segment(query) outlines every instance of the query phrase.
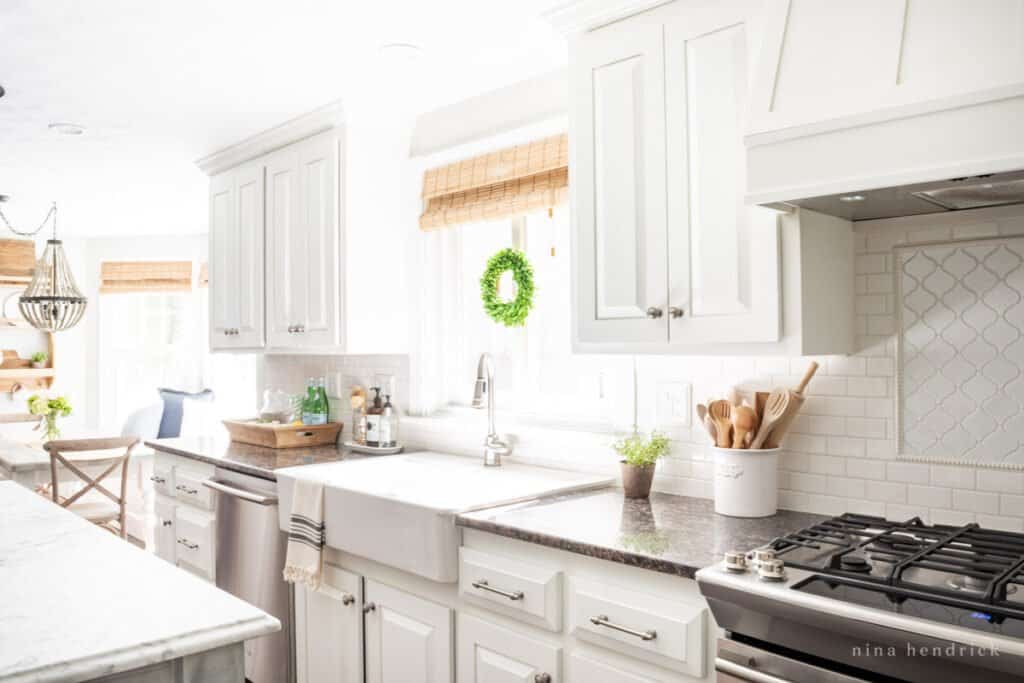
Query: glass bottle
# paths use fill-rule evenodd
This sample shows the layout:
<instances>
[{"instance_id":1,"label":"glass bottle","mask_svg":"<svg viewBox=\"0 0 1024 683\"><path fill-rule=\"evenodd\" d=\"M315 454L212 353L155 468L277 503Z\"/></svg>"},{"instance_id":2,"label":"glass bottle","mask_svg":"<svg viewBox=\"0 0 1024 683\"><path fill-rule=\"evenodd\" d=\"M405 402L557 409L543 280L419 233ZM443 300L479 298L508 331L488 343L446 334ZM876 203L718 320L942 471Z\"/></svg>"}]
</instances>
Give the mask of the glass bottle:
<instances>
[{"instance_id":1,"label":"glass bottle","mask_svg":"<svg viewBox=\"0 0 1024 683\"><path fill-rule=\"evenodd\" d=\"M398 443L398 413L392 404L390 395L385 395L385 402L382 409L380 435L380 445L383 447L395 447Z\"/></svg>"},{"instance_id":2,"label":"glass bottle","mask_svg":"<svg viewBox=\"0 0 1024 683\"><path fill-rule=\"evenodd\" d=\"M350 392L350 404L352 411L352 441L357 444L366 445L366 393L364 388L358 385L353 385Z\"/></svg>"},{"instance_id":3,"label":"glass bottle","mask_svg":"<svg viewBox=\"0 0 1024 683\"><path fill-rule=\"evenodd\" d=\"M301 420L304 425L310 425L314 424L314 416L316 397L315 382L312 377L307 380L306 393L301 405Z\"/></svg>"},{"instance_id":4,"label":"glass bottle","mask_svg":"<svg viewBox=\"0 0 1024 683\"><path fill-rule=\"evenodd\" d=\"M316 413L317 424L323 425L327 423L329 411L329 405L325 387L325 377L320 377L318 381L317 392L317 409Z\"/></svg>"},{"instance_id":5,"label":"glass bottle","mask_svg":"<svg viewBox=\"0 0 1024 683\"><path fill-rule=\"evenodd\" d=\"M380 387L370 387L375 393L372 406L367 410L366 421L366 445L372 447L380 447L380 433L381 415L383 411L383 406L381 401L381 397Z\"/></svg>"}]
</instances>

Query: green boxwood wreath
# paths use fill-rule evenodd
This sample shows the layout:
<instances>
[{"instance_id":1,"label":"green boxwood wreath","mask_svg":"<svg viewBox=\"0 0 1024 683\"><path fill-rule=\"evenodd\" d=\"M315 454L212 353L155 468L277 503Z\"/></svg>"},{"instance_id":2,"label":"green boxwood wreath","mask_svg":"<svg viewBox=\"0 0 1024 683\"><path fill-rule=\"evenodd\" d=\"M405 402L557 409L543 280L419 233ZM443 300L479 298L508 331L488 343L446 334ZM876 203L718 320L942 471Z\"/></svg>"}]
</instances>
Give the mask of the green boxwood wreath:
<instances>
[{"instance_id":1,"label":"green boxwood wreath","mask_svg":"<svg viewBox=\"0 0 1024 683\"><path fill-rule=\"evenodd\" d=\"M532 268L524 253L507 247L490 258L480 280L482 301L486 312L495 321L509 327L523 326L533 304L534 285ZM506 271L511 271L517 286L517 295L513 301L503 301L498 295L498 283L501 276Z\"/></svg>"}]
</instances>

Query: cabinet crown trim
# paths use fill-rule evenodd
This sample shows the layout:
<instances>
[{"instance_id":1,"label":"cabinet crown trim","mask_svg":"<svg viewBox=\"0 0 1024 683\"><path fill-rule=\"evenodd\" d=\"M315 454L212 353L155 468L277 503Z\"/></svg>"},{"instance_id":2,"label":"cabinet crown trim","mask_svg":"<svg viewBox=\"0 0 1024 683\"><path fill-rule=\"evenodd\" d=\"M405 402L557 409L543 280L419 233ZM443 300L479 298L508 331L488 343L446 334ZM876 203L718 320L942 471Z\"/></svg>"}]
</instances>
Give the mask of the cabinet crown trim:
<instances>
[{"instance_id":1,"label":"cabinet crown trim","mask_svg":"<svg viewBox=\"0 0 1024 683\"><path fill-rule=\"evenodd\" d=\"M554 27L557 31L567 37L587 32L660 5L667 4L670 0L559 0L540 16Z\"/></svg>"},{"instance_id":2,"label":"cabinet crown trim","mask_svg":"<svg viewBox=\"0 0 1024 683\"><path fill-rule=\"evenodd\" d=\"M195 161L199 169L209 176L215 175L270 152L302 139L344 124L344 110L340 100L331 103L252 136Z\"/></svg>"}]
</instances>

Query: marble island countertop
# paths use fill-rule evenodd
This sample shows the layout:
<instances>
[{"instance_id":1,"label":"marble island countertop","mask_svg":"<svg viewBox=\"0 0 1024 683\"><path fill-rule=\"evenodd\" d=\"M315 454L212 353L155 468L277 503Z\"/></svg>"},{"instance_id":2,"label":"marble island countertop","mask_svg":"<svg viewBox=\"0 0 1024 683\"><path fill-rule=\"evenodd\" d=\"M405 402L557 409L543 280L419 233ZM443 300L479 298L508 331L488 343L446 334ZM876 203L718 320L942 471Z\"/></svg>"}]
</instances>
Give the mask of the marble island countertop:
<instances>
[{"instance_id":1,"label":"marble island countertop","mask_svg":"<svg viewBox=\"0 0 1024 683\"><path fill-rule=\"evenodd\" d=\"M732 518L716 514L711 500L656 493L647 500L625 499L621 489L607 488L601 490L555 496L524 503L463 514L456 519L458 525L624 564L690 578L699 570L720 560L726 551L736 549L746 551L787 533L801 529L824 519L821 515L780 510L774 517L755 519Z\"/></svg>"},{"instance_id":2,"label":"marble island countertop","mask_svg":"<svg viewBox=\"0 0 1024 683\"><path fill-rule=\"evenodd\" d=\"M0 659L0 682L83 681L172 660L278 631L281 623L262 611L124 541L13 482L0 482Z\"/></svg>"},{"instance_id":3,"label":"marble island countertop","mask_svg":"<svg viewBox=\"0 0 1024 683\"><path fill-rule=\"evenodd\" d=\"M367 457L335 445L275 449L231 441L226 437L196 436L150 440L144 443L153 449L211 464L241 473L269 480L276 481L275 471L282 468L359 459Z\"/></svg>"}]
</instances>

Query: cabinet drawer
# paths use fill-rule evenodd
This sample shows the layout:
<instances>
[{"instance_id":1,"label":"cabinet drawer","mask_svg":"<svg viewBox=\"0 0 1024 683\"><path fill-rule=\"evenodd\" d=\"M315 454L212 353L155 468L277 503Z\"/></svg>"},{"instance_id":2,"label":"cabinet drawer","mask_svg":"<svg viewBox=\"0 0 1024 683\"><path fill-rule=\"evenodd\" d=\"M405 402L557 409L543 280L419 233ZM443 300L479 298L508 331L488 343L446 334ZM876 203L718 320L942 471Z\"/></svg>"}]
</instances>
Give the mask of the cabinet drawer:
<instances>
[{"instance_id":1,"label":"cabinet drawer","mask_svg":"<svg viewBox=\"0 0 1024 683\"><path fill-rule=\"evenodd\" d=\"M462 546L460 550L459 588L461 594L472 601L483 604L499 612L537 625L554 632L562 631L562 571L522 563Z\"/></svg>"},{"instance_id":2,"label":"cabinet drawer","mask_svg":"<svg viewBox=\"0 0 1024 683\"><path fill-rule=\"evenodd\" d=\"M533 683L537 681L550 681L554 683L561 683L561 648L520 634L471 616L459 614L457 626L457 680L461 683L488 683L494 681L525 683Z\"/></svg>"},{"instance_id":3,"label":"cabinet drawer","mask_svg":"<svg viewBox=\"0 0 1024 683\"><path fill-rule=\"evenodd\" d=\"M173 564L175 560L176 541L177 537L175 531L175 505L173 499L158 498L154 504L154 509L156 520L156 526L154 532L154 538L156 554L160 558Z\"/></svg>"},{"instance_id":4,"label":"cabinet drawer","mask_svg":"<svg viewBox=\"0 0 1024 683\"><path fill-rule=\"evenodd\" d=\"M175 551L177 564L186 564L198 573L212 581L215 579L214 557L215 529L214 516L180 505L176 509L174 526L176 538Z\"/></svg>"},{"instance_id":5,"label":"cabinet drawer","mask_svg":"<svg viewBox=\"0 0 1024 683\"><path fill-rule=\"evenodd\" d=\"M570 617L570 633L580 639L606 647L660 666L699 677L704 676L707 621L705 605L671 600L662 595L654 595L632 591L613 585L573 578L569 591Z\"/></svg>"},{"instance_id":6,"label":"cabinet drawer","mask_svg":"<svg viewBox=\"0 0 1024 683\"><path fill-rule=\"evenodd\" d=\"M205 510L213 510L213 491L202 484L209 478L206 474L183 469L177 466L174 475L176 498L180 501Z\"/></svg>"},{"instance_id":7,"label":"cabinet drawer","mask_svg":"<svg viewBox=\"0 0 1024 683\"><path fill-rule=\"evenodd\" d=\"M159 458L153 463L153 470L150 479L156 493L172 497L175 495L174 466L170 461Z\"/></svg>"}]
</instances>

